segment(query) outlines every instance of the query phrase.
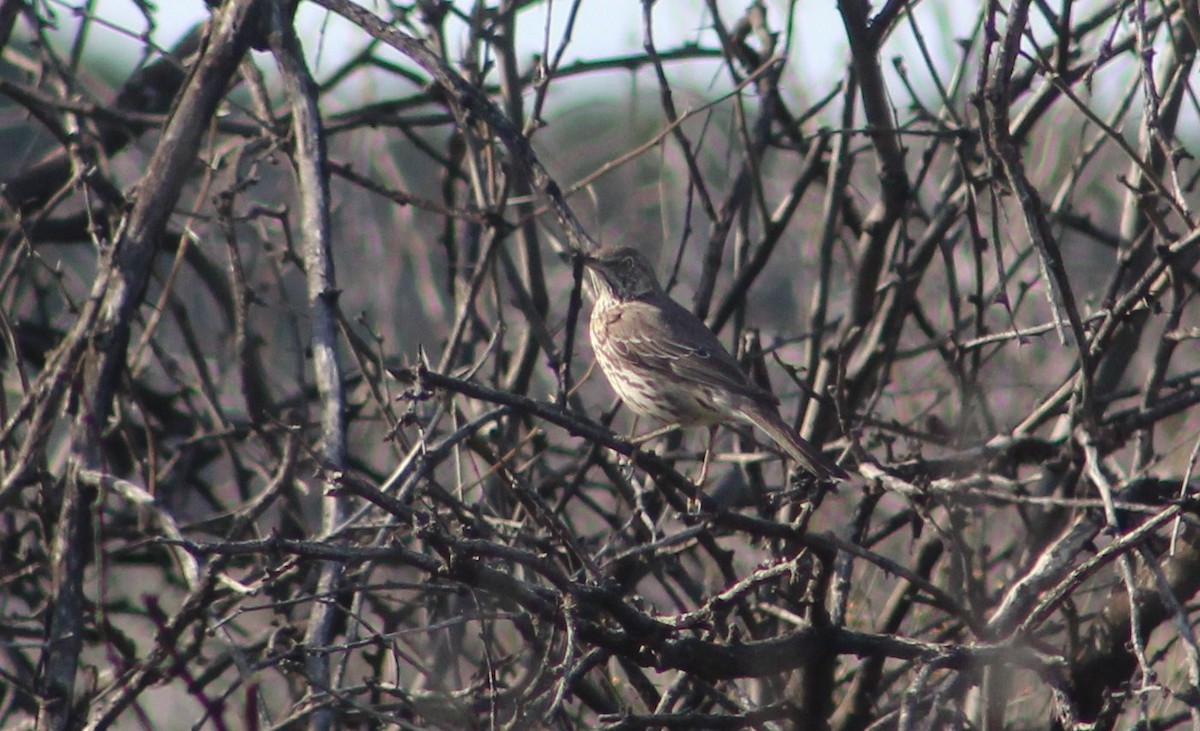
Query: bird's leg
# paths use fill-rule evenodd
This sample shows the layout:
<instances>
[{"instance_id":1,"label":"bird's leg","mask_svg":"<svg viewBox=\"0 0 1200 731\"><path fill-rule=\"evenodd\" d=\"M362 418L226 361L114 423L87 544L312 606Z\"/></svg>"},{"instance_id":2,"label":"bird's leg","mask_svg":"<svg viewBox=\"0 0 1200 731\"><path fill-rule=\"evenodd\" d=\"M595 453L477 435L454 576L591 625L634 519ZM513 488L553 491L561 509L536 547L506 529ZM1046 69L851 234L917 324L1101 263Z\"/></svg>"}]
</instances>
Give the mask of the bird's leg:
<instances>
[{"instance_id":1,"label":"bird's leg","mask_svg":"<svg viewBox=\"0 0 1200 731\"><path fill-rule=\"evenodd\" d=\"M708 432L706 441L706 445L703 456L700 474L698 479L697 486L702 488L707 477L712 450L714 440L719 424L713 424L708 427Z\"/></svg>"},{"instance_id":2,"label":"bird's leg","mask_svg":"<svg viewBox=\"0 0 1200 731\"><path fill-rule=\"evenodd\" d=\"M625 437L634 447L633 451L626 457L616 452L618 466L624 463L628 468L628 475L625 477L632 482L633 474L635 467L637 452L639 448L638 444L634 439L634 433L636 430L638 421L636 415L631 425L628 433Z\"/></svg>"},{"instance_id":3,"label":"bird's leg","mask_svg":"<svg viewBox=\"0 0 1200 731\"><path fill-rule=\"evenodd\" d=\"M709 426L706 441L706 445L703 456L700 474L696 483L696 494L688 499L688 513L693 515L698 514L701 510L701 498L703 487L707 477L714 439L719 425L715 424Z\"/></svg>"}]
</instances>

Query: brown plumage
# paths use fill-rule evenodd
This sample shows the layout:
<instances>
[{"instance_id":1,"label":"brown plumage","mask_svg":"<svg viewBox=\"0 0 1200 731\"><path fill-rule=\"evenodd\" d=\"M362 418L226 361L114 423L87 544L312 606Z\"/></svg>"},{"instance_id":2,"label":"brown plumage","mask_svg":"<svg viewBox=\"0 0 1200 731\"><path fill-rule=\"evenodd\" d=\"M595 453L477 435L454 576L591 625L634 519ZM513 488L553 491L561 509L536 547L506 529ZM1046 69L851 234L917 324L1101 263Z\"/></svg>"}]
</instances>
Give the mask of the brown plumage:
<instances>
[{"instance_id":1,"label":"brown plumage","mask_svg":"<svg viewBox=\"0 0 1200 731\"><path fill-rule=\"evenodd\" d=\"M703 322L668 296L660 286L649 262L639 251L630 247L604 248L584 258L598 292L590 323L591 340L597 361L616 392L634 412L680 426L713 426L738 420L755 425L804 468L823 479L846 479L849 475L801 437L778 414L779 401L773 394L750 381L739 365Z\"/></svg>"}]
</instances>

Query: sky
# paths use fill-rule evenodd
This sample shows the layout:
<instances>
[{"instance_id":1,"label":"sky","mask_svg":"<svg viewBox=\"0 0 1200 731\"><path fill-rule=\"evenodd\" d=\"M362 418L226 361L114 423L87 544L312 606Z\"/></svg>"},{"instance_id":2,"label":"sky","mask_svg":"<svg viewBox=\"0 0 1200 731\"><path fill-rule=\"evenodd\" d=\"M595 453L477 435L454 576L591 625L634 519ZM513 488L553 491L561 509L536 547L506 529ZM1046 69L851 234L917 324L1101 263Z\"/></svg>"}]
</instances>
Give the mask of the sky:
<instances>
[{"instance_id":1,"label":"sky","mask_svg":"<svg viewBox=\"0 0 1200 731\"><path fill-rule=\"evenodd\" d=\"M793 73L828 82L838 78L847 56L845 35L835 0L799 0L794 20L794 38L788 57ZM642 3L638 0L582 0L571 44L563 61L638 53L642 48ZM362 34L316 5L303 2L296 21L318 80L330 72L362 43ZM661 51L696 41L714 49L718 44L703 0L659 0L654 9L656 45ZM951 64L955 51L953 37L967 34L978 10L974 4L955 0L927 0L917 6L917 17L933 54ZM553 49L572 5L568 0L540 3L522 15L518 45L526 59L541 50L545 34L545 17L550 16L549 38ZM207 10L203 0L156 0L158 26L150 36L159 47L169 48L190 28L205 17ZM95 0L95 15L134 37L146 32L145 23L133 0ZM132 49L135 45L118 38L121 32L97 26L90 40L89 53L106 55L111 61L114 48ZM49 0L48 5L57 13L63 34L68 36L75 19L73 9L83 4L85 0ZM908 56L916 49L907 29L895 34L883 58L898 54ZM785 30L788 3L782 0L767 0L769 22L774 29ZM744 11L750 0L718 0L726 23L731 25ZM359 0L360 4L378 13L385 10L375 0ZM132 66L139 60L133 54L119 60ZM461 1L458 7L469 7L474 3Z\"/></svg>"}]
</instances>

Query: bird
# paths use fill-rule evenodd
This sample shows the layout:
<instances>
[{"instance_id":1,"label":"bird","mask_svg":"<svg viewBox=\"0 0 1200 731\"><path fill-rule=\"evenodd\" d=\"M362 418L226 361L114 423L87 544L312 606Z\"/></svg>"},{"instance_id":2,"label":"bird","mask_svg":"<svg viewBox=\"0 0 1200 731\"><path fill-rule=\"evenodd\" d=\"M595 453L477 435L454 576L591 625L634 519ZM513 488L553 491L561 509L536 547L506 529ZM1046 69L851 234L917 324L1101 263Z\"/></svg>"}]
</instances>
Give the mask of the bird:
<instances>
[{"instance_id":1,"label":"bird","mask_svg":"<svg viewBox=\"0 0 1200 731\"><path fill-rule=\"evenodd\" d=\"M718 425L744 422L759 428L797 463L821 480L845 480L850 475L798 434L780 417L778 397L751 381L735 359L702 320L671 298L662 288L649 261L638 249L626 245L602 247L579 255L589 273L596 295L589 325L589 335L597 363L620 398L635 413L662 421L670 427L709 426L709 448ZM699 482L707 475L707 449Z\"/></svg>"}]
</instances>

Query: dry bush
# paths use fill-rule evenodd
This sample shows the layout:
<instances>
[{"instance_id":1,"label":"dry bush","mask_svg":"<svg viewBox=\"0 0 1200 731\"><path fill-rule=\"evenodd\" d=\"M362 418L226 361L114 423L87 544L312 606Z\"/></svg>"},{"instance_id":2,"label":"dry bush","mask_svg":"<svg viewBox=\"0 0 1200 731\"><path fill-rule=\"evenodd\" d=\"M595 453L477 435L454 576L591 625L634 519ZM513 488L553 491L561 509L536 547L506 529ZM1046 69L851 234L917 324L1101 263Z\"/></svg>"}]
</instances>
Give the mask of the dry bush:
<instances>
[{"instance_id":1,"label":"dry bush","mask_svg":"<svg viewBox=\"0 0 1200 731\"><path fill-rule=\"evenodd\" d=\"M155 49L140 30L111 36L144 61L113 84L85 61L86 37L112 21L92 6L0 2L5 154L0 282L3 371L0 506L0 722L7 728L899 728L1159 728L1200 723L1200 652L1193 629L1200 553L1190 480L1200 441L1197 372L1196 57L1200 18L1195 2L985 3L959 28L951 2L838 2L838 27L816 25L794 4L692 4L696 17L646 0L640 51L566 55L590 29L565 22L594 1L553 4L553 33L536 19L543 3L303 3L300 21L266 0L212 0L212 19L171 49ZM790 469L751 434L724 431L705 489L696 491L702 435L678 432L637 449L627 435L643 431L590 365L587 292L565 252L590 250L598 241L644 246L671 287L781 397L786 417L856 476L836 488ZM819 35L846 49L839 77L821 78L788 59ZM664 45L654 34L680 21L695 28L695 43ZM138 4L148 28L170 4ZM326 44L340 44L337 63L316 62ZM545 40L537 57L517 50L531 37Z\"/></svg>"}]
</instances>

